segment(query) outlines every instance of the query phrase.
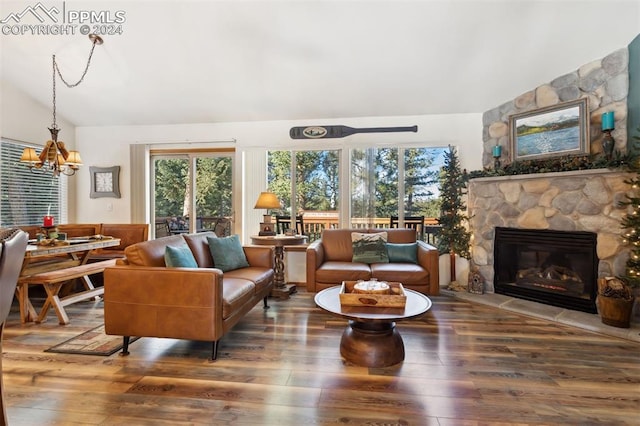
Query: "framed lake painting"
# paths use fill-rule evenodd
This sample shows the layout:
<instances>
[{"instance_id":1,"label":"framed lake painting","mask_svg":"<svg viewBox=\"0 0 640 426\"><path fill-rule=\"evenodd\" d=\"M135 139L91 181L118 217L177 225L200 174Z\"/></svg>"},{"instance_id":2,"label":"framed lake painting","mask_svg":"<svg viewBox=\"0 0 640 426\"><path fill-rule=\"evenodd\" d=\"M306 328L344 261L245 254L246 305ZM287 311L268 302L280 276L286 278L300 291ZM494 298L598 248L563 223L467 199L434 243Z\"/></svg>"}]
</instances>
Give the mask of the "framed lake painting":
<instances>
[{"instance_id":1,"label":"framed lake painting","mask_svg":"<svg viewBox=\"0 0 640 426\"><path fill-rule=\"evenodd\" d=\"M589 153L589 147L588 98L578 100L509 116L509 120L512 161L532 160L560 156L585 155Z\"/></svg>"}]
</instances>

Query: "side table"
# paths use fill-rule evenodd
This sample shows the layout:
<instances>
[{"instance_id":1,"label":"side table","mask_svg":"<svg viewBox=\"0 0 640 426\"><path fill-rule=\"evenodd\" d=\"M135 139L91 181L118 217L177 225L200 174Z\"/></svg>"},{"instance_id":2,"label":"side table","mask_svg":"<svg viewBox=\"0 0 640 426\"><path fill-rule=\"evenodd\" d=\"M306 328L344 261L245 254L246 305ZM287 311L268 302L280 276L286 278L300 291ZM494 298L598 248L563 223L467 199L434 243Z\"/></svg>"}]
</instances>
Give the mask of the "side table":
<instances>
[{"instance_id":1,"label":"side table","mask_svg":"<svg viewBox=\"0 0 640 426\"><path fill-rule=\"evenodd\" d=\"M274 288L271 293L271 297L276 297L288 299L289 295L296 292L296 284L286 284L284 278L284 246L305 244L307 240L307 236L303 235L296 235L290 236L286 235L266 236L259 236L255 235L250 237L254 245L266 245L275 247Z\"/></svg>"}]
</instances>

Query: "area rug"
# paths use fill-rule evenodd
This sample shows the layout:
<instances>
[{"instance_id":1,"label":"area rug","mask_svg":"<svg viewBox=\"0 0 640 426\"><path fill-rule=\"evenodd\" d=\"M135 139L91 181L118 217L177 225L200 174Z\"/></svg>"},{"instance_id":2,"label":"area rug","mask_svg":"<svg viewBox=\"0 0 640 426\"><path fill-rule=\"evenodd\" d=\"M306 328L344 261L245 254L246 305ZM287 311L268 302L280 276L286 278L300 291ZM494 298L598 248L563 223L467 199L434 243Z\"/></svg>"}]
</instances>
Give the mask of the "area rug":
<instances>
[{"instance_id":1,"label":"area rug","mask_svg":"<svg viewBox=\"0 0 640 426\"><path fill-rule=\"evenodd\" d=\"M45 350L45 352L73 354L78 354L104 356L108 356L122 349L123 336L105 335L104 324L94 328L57 345ZM131 337L130 344L139 338L137 337Z\"/></svg>"}]
</instances>

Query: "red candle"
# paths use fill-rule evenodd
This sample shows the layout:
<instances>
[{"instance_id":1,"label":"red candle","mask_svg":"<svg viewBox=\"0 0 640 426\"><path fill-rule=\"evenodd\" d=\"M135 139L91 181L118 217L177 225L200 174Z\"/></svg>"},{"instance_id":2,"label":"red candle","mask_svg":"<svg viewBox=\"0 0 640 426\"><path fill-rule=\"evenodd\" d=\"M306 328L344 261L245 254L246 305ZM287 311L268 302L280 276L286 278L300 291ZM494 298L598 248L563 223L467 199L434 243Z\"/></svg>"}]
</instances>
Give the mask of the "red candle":
<instances>
[{"instance_id":1,"label":"red candle","mask_svg":"<svg viewBox=\"0 0 640 426\"><path fill-rule=\"evenodd\" d=\"M45 216L44 215L43 226L46 227L53 227L54 225L54 217L49 215Z\"/></svg>"}]
</instances>

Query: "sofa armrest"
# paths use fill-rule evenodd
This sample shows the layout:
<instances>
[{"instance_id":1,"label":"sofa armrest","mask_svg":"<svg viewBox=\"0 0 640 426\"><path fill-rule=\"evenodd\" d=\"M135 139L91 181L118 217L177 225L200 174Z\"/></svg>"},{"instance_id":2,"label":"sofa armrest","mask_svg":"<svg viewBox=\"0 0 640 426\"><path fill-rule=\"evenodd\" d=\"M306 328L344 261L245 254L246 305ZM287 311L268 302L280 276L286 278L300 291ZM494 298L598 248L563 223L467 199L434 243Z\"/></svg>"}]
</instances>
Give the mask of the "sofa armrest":
<instances>
[{"instance_id":1,"label":"sofa armrest","mask_svg":"<svg viewBox=\"0 0 640 426\"><path fill-rule=\"evenodd\" d=\"M131 336L163 337L213 341L221 337L223 333L222 314L223 304L222 271L214 268L178 268L127 266L115 266L104 270L104 297L105 329L107 334Z\"/></svg>"},{"instance_id":2,"label":"sofa armrest","mask_svg":"<svg viewBox=\"0 0 640 426\"><path fill-rule=\"evenodd\" d=\"M306 287L307 291L313 292L317 291L316 286L316 270L321 266L324 261L324 248L321 240L316 240L309 245L306 250Z\"/></svg>"},{"instance_id":3,"label":"sofa armrest","mask_svg":"<svg viewBox=\"0 0 640 426\"><path fill-rule=\"evenodd\" d=\"M261 267L265 268L274 269L275 267L275 249L270 246L243 246L243 249L247 258L249 265L255 267Z\"/></svg>"},{"instance_id":4,"label":"sofa armrest","mask_svg":"<svg viewBox=\"0 0 640 426\"><path fill-rule=\"evenodd\" d=\"M439 294L439 252L435 247L422 241L418 241L418 251L417 255L418 259L418 264L424 268L429 272L429 294L434 296Z\"/></svg>"}]
</instances>

